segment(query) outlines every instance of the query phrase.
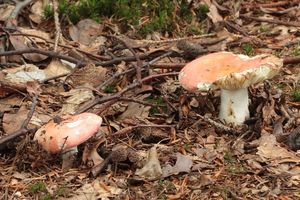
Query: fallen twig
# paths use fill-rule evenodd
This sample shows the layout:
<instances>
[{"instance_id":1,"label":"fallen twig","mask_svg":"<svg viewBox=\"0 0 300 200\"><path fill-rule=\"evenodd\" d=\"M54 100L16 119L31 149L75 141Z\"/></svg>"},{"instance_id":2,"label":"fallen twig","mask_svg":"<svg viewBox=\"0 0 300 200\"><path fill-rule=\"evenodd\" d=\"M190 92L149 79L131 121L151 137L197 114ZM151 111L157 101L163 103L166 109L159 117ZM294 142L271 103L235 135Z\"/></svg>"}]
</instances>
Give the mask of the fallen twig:
<instances>
[{"instance_id":1,"label":"fallen twig","mask_svg":"<svg viewBox=\"0 0 300 200\"><path fill-rule=\"evenodd\" d=\"M30 53L36 53L48 56L53 58L57 58L65 60L75 64L81 63L80 64L79 66L84 66L88 63L85 61L81 61L72 57L64 55L63 55L60 53L55 52L51 51L48 51L36 48L26 48L28 49L16 50L10 51L0 52L0 56L23 55L21 54ZM133 56L127 56L123 57L117 57L111 60L107 61L97 62L92 62L96 65L102 66L105 67L112 66L113 64L117 64L123 61L134 61L137 59ZM149 57L150 53L146 53L138 56L141 59L145 59Z\"/></svg>"},{"instance_id":2,"label":"fallen twig","mask_svg":"<svg viewBox=\"0 0 300 200\"><path fill-rule=\"evenodd\" d=\"M61 39L61 31L59 19L58 14L58 4L56 0L52 0L54 12L55 30L56 29L55 41L54 46L54 52L57 52L58 44Z\"/></svg>"},{"instance_id":3,"label":"fallen twig","mask_svg":"<svg viewBox=\"0 0 300 200\"><path fill-rule=\"evenodd\" d=\"M17 18L19 14L23 9L24 8L31 3L32 0L26 0L22 1L16 0L14 1L16 4L15 9L13 11L10 16L8 20L7 19L6 27L12 27L17 24L16 18Z\"/></svg>"},{"instance_id":4,"label":"fallen twig","mask_svg":"<svg viewBox=\"0 0 300 200\"><path fill-rule=\"evenodd\" d=\"M106 80L101 84L98 87L97 85L97 89L102 89L112 82L115 79L123 75L130 73L134 71L134 69L130 68L132 69L129 69L119 73L116 73L111 77ZM159 56L155 58L147 63L145 63L142 67L142 69L148 66L152 66L153 64L161 59L163 59L165 57L172 55L173 52L166 52L166 53Z\"/></svg>"},{"instance_id":5,"label":"fallen twig","mask_svg":"<svg viewBox=\"0 0 300 200\"><path fill-rule=\"evenodd\" d=\"M136 74L138 82L141 84L141 73L142 63L139 57L132 47L124 40L121 38L117 36L113 35L105 35L103 36L115 38L116 39L122 43L133 55L135 58L137 62L136 66L135 64L134 66L136 70Z\"/></svg>"},{"instance_id":6,"label":"fallen twig","mask_svg":"<svg viewBox=\"0 0 300 200\"><path fill-rule=\"evenodd\" d=\"M226 132L236 134L236 135L239 134L235 129L229 127L224 125L221 123L215 121L205 116L204 116L197 114L196 114L200 119L193 124L192 127L199 123L202 119L203 120L207 122L213 126L218 129L220 129Z\"/></svg>"},{"instance_id":7,"label":"fallen twig","mask_svg":"<svg viewBox=\"0 0 300 200\"><path fill-rule=\"evenodd\" d=\"M243 14L242 14L239 16L247 19L249 19L260 22L264 22L273 24L277 24L281 25L288 26L300 27L300 23L298 22L287 22L275 19L271 19L259 18L250 16Z\"/></svg>"},{"instance_id":8,"label":"fallen twig","mask_svg":"<svg viewBox=\"0 0 300 200\"><path fill-rule=\"evenodd\" d=\"M100 103L102 103L110 101L115 99L119 99L121 97L127 92L139 86L140 85L138 82L134 82L126 87L121 91L110 96L98 97L90 102L86 105L82 107L77 110L76 114L82 113ZM167 73L151 75L142 79L142 83L152 80L156 78L167 76L173 76L178 75L178 72L170 72L168 73Z\"/></svg>"}]
</instances>

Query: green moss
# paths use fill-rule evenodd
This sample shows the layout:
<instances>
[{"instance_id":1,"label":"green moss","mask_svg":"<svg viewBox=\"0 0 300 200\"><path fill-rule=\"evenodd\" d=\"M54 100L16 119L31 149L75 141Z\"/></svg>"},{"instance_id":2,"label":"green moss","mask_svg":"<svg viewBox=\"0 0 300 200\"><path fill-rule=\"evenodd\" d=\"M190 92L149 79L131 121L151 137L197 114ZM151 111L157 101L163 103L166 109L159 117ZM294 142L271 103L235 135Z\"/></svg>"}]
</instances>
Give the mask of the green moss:
<instances>
[{"instance_id":1,"label":"green moss","mask_svg":"<svg viewBox=\"0 0 300 200\"><path fill-rule=\"evenodd\" d=\"M296 47L292 49L291 54L292 56L296 56L300 55L300 51L299 47Z\"/></svg>"},{"instance_id":2,"label":"green moss","mask_svg":"<svg viewBox=\"0 0 300 200\"><path fill-rule=\"evenodd\" d=\"M225 153L223 158L224 158L225 169L228 173L235 174L245 173L247 171L243 165L237 161L236 157L230 152L228 151L226 152Z\"/></svg>"},{"instance_id":3,"label":"green moss","mask_svg":"<svg viewBox=\"0 0 300 200\"><path fill-rule=\"evenodd\" d=\"M207 18L207 14L209 11L209 6L205 4L203 4L199 6L197 10L198 11L197 15L200 20L203 20Z\"/></svg>"},{"instance_id":4,"label":"green moss","mask_svg":"<svg viewBox=\"0 0 300 200\"><path fill-rule=\"evenodd\" d=\"M266 25L262 25L259 27L259 31L262 33L265 33L270 32L271 29L270 26Z\"/></svg>"},{"instance_id":5,"label":"green moss","mask_svg":"<svg viewBox=\"0 0 300 200\"><path fill-rule=\"evenodd\" d=\"M40 200L52 200L53 199L50 194L46 194L46 195L41 196Z\"/></svg>"},{"instance_id":6,"label":"green moss","mask_svg":"<svg viewBox=\"0 0 300 200\"><path fill-rule=\"evenodd\" d=\"M204 4L199 6L198 8L192 8L193 5L186 0L177 0L173 1L165 0L95 0L79 0L73 1L63 0L59 0L59 14L66 16L75 24L81 20L86 18L90 18L100 22L103 17L109 17L118 21L124 29L133 28L142 34L147 34L154 31L171 32L174 30L175 25L181 22L185 22L190 23L196 13L198 19L202 20L206 18L206 15L209 10L208 6ZM53 15L53 10L51 6L47 6L45 9L45 19ZM195 33L196 29L194 29Z\"/></svg>"},{"instance_id":7,"label":"green moss","mask_svg":"<svg viewBox=\"0 0 300 200\"><path fill-rule=\"evenodd\" d=\"M56 196L62 196L66 194L67 192L66 188L64 187L60 187L60 189L59 187L55 193L56 193Z\"/></svg>"},{"instance_id":8,"label":"green moss","mask_svg":"<svg viewBox=\"0 0 300 200\"><path fill-rule=\"evenodd\" d=\"M104 92L108 93L112 93L116 92L116 88L113 86L107 86L104 90Z\"/></svg>"},{"instance_id":9,"label":"green moss","mask_svg":"<svg viewBox=\"0 0 300 200\"><path fill-rule=\"evenodd\" d=\"M253 56L254 54L254 52L253 45L249 43L247 43L243 45L243 50L244 54L248 55L249 56Z\"/></svg>"},{"instance_id":10,"label":"green moss","mask_svg":"<svg viewBox=\"0 0 300 200\"><path fill-rule=\"evenodd\" d=\"M48 19L53 18L54 14L53 6L51 5L46 5L43 10L43 17L44 19Z\"/></svg>"},{"instance_id":11,"label":"green moss","mask_svg":"<svg viewBox=\"0 0 300 200\"><path fill-rule=\"evenodd\" d=\"M295 101L299 102L300 100L300 91L296 90L294 92L293 90L292 96L294 101Z\"/></svg>"},{"instance_id":12,"label":"green moss","mask_svg":"<svg viewBox=\"0 0 300 200\"><path fill-rule=\"evenodd\" d=\"M43 182L39 181L40 182L37 182L33 184L28 187L28 191L31 193L44 192L48 191L46 189L46 188L45 184Z\"/></svg>"},{"instance_id":13,"label":"green moss","mask_svg":"<svg viewBox=\"0 0 300 200\"><path fill-rule=\"evenodd\" d=\"M191 146L192 145L188 144L185 143L183 147L184 147L185 151L190 151L191 150Z\"/></svg>"}]
</instances>

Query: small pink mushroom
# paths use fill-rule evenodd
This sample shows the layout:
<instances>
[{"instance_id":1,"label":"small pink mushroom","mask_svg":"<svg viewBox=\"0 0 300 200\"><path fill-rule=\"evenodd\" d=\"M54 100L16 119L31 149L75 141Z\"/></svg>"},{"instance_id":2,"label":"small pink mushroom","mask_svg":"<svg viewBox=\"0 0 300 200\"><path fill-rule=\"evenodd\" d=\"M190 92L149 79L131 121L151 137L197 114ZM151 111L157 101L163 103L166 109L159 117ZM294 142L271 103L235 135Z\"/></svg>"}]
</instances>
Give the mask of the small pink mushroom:
<instances>
[{"instance_id":1,"label":"small pink mushroom","mask_svg":"<svg viewBox=\"0 0 300 200\"><path fill-rule=\"evenodd\" d=\"M102 122L102 118L96 114L90 113L83 113L78 115L70 116L66 116L59 122L52 121L47 123L43 126L35 133L34 140L37 140L40 145L49 153L57 153L61 152L65 154L63 154L63 160L77 153L77 146L84 142L97 133L97 132L100 127Z\"/></svg>"}]
</instances>

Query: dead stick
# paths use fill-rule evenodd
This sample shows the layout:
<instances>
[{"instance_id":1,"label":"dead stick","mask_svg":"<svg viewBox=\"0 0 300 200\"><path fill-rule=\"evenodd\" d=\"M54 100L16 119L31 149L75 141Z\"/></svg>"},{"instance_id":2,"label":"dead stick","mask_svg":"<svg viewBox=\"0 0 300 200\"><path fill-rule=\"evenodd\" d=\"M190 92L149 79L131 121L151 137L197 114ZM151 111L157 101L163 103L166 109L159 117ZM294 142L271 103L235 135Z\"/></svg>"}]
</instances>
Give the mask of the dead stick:
<instances>
[{"instance_id":1,"label":"dead stick","mask_svg":"<svg viewBox=\"0 0 300 200\"><path fill-rule=\"evenodd\" d=\"M275 19L267 19L254 17L242 14L240 16L244 18L249 19L260 22L264 22L274 24L276 24L288 26L300 27L300 23L298 22L287 22Z\"/></svg>"},{"instance_id":2,"label":"dead stick","mask_svg":"<svg viewBox=\"0 0 300 200\"><path fill-rule=\"evenodd\" d=\"M28 49L17 50L2 52L0 52L0 56L23 55L21 54L30 53L36 53L48 56L53 58L57 58L65 60L76 64L80 63L80 66L83 66L87 64L87 62L78 60L72 57L64 55L61 55L61 53L57 53L52 51L48 51L40 49L34 48L26 48ZM113 64L117 64L123 61L134 61L137 59L133 56L126 56L124 57L118 57L108 61L98 62L94 62L95 65L99 65L105 67L112 66ZM148 58L150 54L148 53L144 53L146 54L139 55L139 57L140 59L144 59Z\"/></svg>"},{"instance_id":3,"label":"dead stick","mask_svg":"<svg viewBox=\"0 0 300 200\"><path fill-rule=\"evenodd\" d=\"M133 55L135 58L137 62L137 65L134 65L135 69L136 69L137 79L140 84L141 84L141 73L142 63L138 55L137 54L129 44L124 40L117 36L111 35L105 35L105 36L114 38L121 42Z\"/></svg>"},{"instance_id":4,"label":"dead stick","mask_svg":"<svg viewBox=\"0 0 300 200\"><path fill-rule=\"evenodd\" d=\"M77 114L84 112L89 109L100 103L102 103L110 101L116 99L118 99L127 92L139 86L140 85L138 82L134 82L126 87L121 91L110 96L98 97L83 107L79 108L76 113ZM177 72L171 72L167 73L151 75L142 79L142 83L158 78L166 76L174 76L180 74Z\"/></svg>"}]
</instances>

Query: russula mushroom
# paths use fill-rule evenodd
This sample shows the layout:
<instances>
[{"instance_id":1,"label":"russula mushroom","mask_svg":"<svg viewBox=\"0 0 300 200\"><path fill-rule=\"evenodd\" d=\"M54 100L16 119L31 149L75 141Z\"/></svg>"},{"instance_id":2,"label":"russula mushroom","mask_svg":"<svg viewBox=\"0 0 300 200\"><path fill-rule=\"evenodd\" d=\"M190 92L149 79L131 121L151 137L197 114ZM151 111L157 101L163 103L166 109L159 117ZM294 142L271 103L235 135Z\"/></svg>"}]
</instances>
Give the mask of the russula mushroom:
<instances>
[{"instance_id":1,"label":"russula mushroom","mask_svg":"<svg viewBox=\"0 0 300 200\"><path fill-rule=\"evenodd\" d=\"M179 79L180 83L185 89L193 92L197 90L202 91L207 91L211 89L221 88L221 103L219 116L221 120L225 121L227 123L232 123L236 125L242 124L249 116L248 103L249 105L248 92L247 88L251 85L274 77L279 71L283 64L283 60L272 55L265 54L252 57L234 54L230 52L218 52L210 54L198 58L187 64L181 71L179 75Z\"/></svg>"},{"instance_id":2,"label":"russula mushroom","mask_svg":"<svg viewBox=\"0 0 300 200\"><path fill-rule=\"evenodd\" d=\"M56 153L63 152L63 159L66 159L76 153L77 153L77 146L84 142L97 133L98 129L99 129L102 122L102 118L96 114L90 113L84 113L76 115L64 117L58 122L53 121L49 122L41 127L35 134L34 138L47 152L52 153Z\"/></svg>"}]
</instances>

